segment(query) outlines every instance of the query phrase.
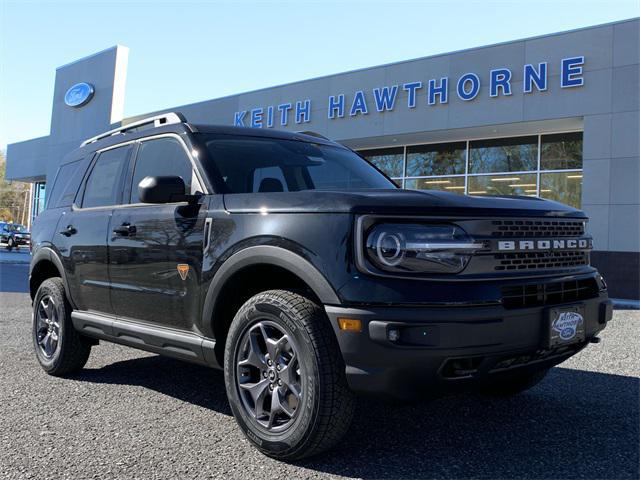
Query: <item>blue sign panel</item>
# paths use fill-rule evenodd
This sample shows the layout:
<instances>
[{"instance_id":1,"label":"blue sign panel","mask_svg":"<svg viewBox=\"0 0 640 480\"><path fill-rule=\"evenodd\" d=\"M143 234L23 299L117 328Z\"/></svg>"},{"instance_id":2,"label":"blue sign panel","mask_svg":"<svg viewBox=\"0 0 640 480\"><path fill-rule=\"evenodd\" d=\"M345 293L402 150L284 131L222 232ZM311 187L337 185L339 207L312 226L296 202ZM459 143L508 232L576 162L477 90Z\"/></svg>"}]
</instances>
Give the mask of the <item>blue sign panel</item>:
<instances>
[{"instance_id":1,"label":"blue sign panel","mask_svg":"<svg viewBox=\"0 0 640 480\"><path fill-rule=\"evenodd\" d=\"M92 98L95 92L94 88L91 84L82 82L74 85L68 89L65 95L64 100L66 105L72 107L80 107L88 103Z\"/></svg>"},{"instance_id":2,"label":"blue sign panel","mask_svg":"<svg viewBox=\"0 0 640 480\"><path fill-rule=\"evenodd\" d=\"M371 112L392 112L398 105L397 98L400 90L407 92L406 108L413 109L423 105L427 107L448 104L449 84L462 102L471 102L480 95L482 84L479 74L473 72L469 72L451 80L447 77L431 78L425 82L417 80L400 84L383 86L367 91L360 89L356 90L350 95L343 93L334 93L327 98L327 116L329 120L367 115ZM235 112L234 126L248 126L256 128L272 128L277 124L284 127L292 123L299 124L311 121L311 100L296 101ZM548 86L548 62L541 62L536 65L527 63L523 68L522 94L547 91ZM561 59L559 80L561 89L584 86L583 67L585 60L584 55ZM512 71L508 68L502 67L490 70L488 84L488 97L493 98L512 95Z\"/></svg>"}]
</instances>

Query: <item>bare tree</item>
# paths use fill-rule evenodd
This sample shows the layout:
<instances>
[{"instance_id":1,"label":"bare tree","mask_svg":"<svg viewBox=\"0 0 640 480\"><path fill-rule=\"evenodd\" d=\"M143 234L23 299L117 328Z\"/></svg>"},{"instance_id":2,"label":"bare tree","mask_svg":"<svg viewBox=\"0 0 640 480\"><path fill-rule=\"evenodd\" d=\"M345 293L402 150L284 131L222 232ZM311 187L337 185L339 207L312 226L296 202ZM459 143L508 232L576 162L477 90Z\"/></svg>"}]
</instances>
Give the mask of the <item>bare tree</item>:
<instances>
[{"instance_id":1,"label":"bare tree","mask_svg":"<svg viewBox=\"0 0 640 480\"><path fill-rule=\"evenodd\" d=\"M4 152L0 151L0 221L6 221L19 223L25 222L28 216L28 212L29 204L28 200L30 188L30 184L22 182L17 182L7 181L5 177L6 165L6 160Z\"/></svg>"}]
</instances>

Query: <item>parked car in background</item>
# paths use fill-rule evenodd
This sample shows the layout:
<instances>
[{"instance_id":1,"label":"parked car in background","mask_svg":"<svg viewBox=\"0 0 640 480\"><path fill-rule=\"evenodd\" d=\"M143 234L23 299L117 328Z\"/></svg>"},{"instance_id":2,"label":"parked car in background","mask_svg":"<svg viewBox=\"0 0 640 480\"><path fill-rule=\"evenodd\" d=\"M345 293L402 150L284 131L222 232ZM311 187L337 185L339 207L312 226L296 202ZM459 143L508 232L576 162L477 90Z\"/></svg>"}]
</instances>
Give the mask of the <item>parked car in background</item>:
<instances>
[{"instance_id":1,"label":"parked car in background","mask_svg":"<svg viewBox=\"0 0 640 480\"><path fill-rule=\"evenodd\" d=\"M7 250L19 249L20 246L30 246L31 235L27 228L24 225L11 223L6 223L2 222L0 225L0 243L5 244Z\"/></svg>"}]
</instances>

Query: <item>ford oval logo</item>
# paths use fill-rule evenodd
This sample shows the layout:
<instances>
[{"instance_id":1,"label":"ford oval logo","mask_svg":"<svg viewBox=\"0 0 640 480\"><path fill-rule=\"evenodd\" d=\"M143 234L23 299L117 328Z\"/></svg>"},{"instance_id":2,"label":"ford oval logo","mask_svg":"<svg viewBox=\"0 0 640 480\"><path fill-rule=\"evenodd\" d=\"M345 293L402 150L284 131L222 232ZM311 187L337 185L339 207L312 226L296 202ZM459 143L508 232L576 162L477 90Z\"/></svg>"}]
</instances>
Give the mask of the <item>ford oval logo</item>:
<instances>
[{"instance_id":1,"label":"ford oval logo","mask_svg":"<svg viewBox=\"0 0 640 480\"><path fill-rule=\"evenodd\" d=\"M94 94L94 88L91 84L82 82L74 85L67 91L64 98L65 104L71 107L80 107L86 104L90 101Z\"/></svg>"}]
</instances>

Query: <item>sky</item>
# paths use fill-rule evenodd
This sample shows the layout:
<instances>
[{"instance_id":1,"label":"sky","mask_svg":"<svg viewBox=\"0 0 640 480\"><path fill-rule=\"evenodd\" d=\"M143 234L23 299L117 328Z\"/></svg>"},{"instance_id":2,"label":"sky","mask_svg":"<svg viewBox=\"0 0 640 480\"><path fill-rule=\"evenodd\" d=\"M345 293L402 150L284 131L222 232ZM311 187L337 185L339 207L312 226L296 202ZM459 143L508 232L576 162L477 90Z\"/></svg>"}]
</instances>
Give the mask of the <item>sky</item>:
<instances>
[{"instance_id":1,"label":"sky","mask_svg":"<svg viewBox=\"0 0 640 480\"><path fill-rule=\"evenodd\" d=\"M172 0L99 2L88 0L73 2L56 1L0 0L0 150L5 150L7 144L49 134L55 71L57 67L118 44L130 47L125 104L125 117L161 109L345 71L620 20L640 16L640 0L507 0L393 1L364 0L320 1L184 1Z\"/></svg>"}]
</instances>

